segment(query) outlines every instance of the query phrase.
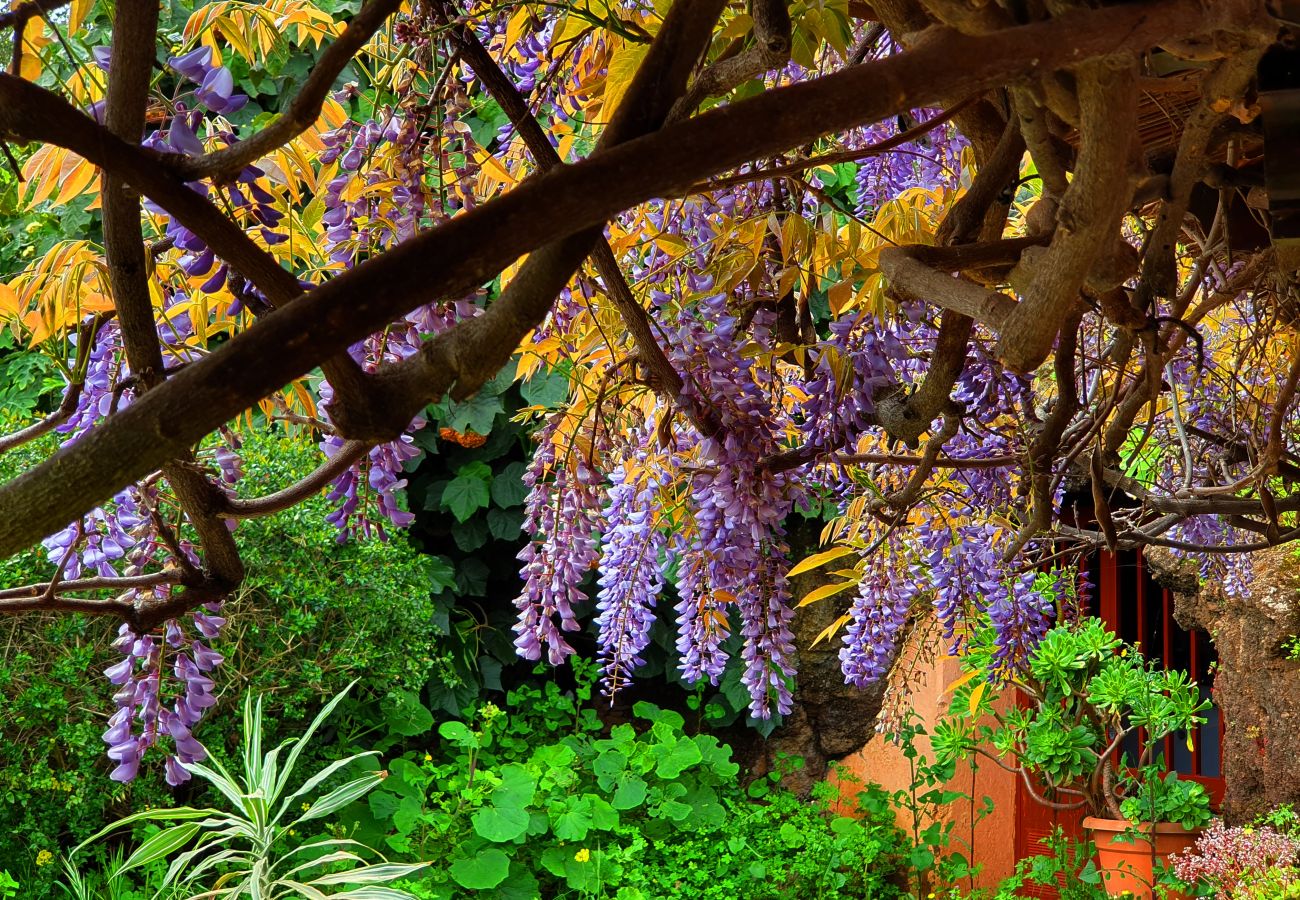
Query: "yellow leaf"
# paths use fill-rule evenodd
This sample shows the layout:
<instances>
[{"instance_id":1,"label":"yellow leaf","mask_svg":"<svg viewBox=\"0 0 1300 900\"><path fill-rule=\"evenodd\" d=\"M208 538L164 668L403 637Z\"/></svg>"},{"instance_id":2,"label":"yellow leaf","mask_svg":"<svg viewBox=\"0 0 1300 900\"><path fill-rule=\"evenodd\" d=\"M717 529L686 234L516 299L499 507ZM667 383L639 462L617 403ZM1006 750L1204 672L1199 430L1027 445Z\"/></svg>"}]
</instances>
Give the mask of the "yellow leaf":
<instances>
[{"instance_id":1,"label":"yellow leaf","mask_svg":"<svg viewBox=\"0 0 1300 900\"><path fill-rule=\"evenodd\" d=\"M77 162L71 172L63 176L61 189L54 201L55 206L61 205L78 196L86 190L97 177L97 167L78 157L69 155L68 160Z\"/></svg>"},{"instance_id":2,"label":"yellow leaf","mask_svg":"<svg viewBox=\"0 0 1300 900\"><path fill-rule=\"evenodd\" d=\"M13 288L6 284L0 282L0 317L9 319L17 316L21 310L21 301L18 295Z\"/></svg>"},{"instance_id":3,"label":"yellow leaf","mask_svg":"<svg viewBox=\"0 0 1300 900\"><path fill-rule=\"evenodd\" d=\"M74 0L70 8L67 26L67 30L69 34L75 33L79 30L86 15L93 5L94 0Z\"/></svg>"},{"instance_id":4,"label":"yellow leaf","mask_svg":"<svg viewBox=\"0 0 1300 900\"><path fill-rule=\"evenodd\" d=\"M806 558L789 570L786 577L793 577L815 569L829 562L854 552L853 547L839 546L813 555Z\"/></svg>"},{"instance_id":5,"label":"yellow leaf","mask_svg":"<svg viewBox=\"0 0 1300 900\"><path fill-rule=\"evenodd\" d=\"M484 174L498 183L509 185L513 184L515 180L512 174L493 156L485 150L478 154L481 168Z\"/></svg>"},{"instance_id":6,"label":"yellow leaf","mask_svg":"<svg viewBox=\"0 0 1300 900\"><path fill-rule=\"evenodd\" d=\"M514 47L532 17L532 13L527 5L521 5L508 23L505 34L504 48L508 50Z\"/></svg>"},{"instance_id":7,"label":"yellow leaf","mask_svg":"<svg viewBox=\"0 0 1300 900\"><path fill-rule=\"evenodd\" d=\"M628 88L636 72L646 55L649 44L624 44L613 56L608 65L602 108L605 121L610 119Z\"/></svg>"},{"instance_id":8,"label":"yellow leaf","mask_svg":"<svg viewBox=\"0 0 1300 900\"><path fill-rule=\"evenodd\" d=\"M840 628L847 624L852 619L847 614L839 618L820 633L812 643L811 647L815 647L824 640L828 640L836 634Z\"/></svg>"},{"instance_id":9,"label":"yellow leaf","mask_svg":"<svg viewBox=\"0 0 1300 900\"><path fill-rule=\"evenodd\" d=\"M853 286L851 280L843 280L832 286L827 292L830 308L833 315L838 316L847 309L854 295Z\"/></svg>"},{"instance_id":10,"label":"yellow leaf","mask_svg":"<svg viewBox=\"0 0 1300 900\"><path fill-rule=\"evenodd\" d=\"M966 673L962 676L950 684L945 688L944 693L953 692L965 684L982 674L980 670L976 669Z\"/></svg>"},{"instance_id":11,"label":"yellow leaf","mask_svg":"<svg viewBox=\"0 0 1300 900\"><path fill-rule=\"evenodd\" d=\"M850 588L856 587L857 583L853 581L845 581L847 582L836 583L825 585L815 589L808 594L799 602L798 606L803 607L827 598Z\"/></svg>"},{"instance_id":12,"label":"yellow leaf","mask_svg":"<svg viewBox=\"0 0 1300 900\"><path fill-rule=\"evenodd\" d=\"M987 682L980 682L972 691L969 702L969 710L972 715L976 713L979 708L981 701L987 686Z\"/></svg>"},{"instance_id":13,"label":"yellow leaf","mask_svg":"<svg viewBox=\"0 0 1300 900\"><path fill-rule=\"evenodd\" d=\"M41 51L52 39L45 34L45 24L43 19L37 19L34 25L29 22L23 41L24 50L21 61L19 75L29 81L36 81L43 70L42 60L40 55Z\"/></svg>"}]
</instances>

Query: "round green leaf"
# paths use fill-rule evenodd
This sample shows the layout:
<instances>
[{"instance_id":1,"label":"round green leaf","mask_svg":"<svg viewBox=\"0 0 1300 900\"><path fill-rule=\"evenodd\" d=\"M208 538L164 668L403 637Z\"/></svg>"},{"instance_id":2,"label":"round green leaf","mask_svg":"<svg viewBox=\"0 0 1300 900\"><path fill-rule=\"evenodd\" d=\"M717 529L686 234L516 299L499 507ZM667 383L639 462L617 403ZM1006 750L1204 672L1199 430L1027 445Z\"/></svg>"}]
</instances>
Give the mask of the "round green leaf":
<instances>
[{"instance_id":1,"label":"round green leaf","mask_svg":"<svg viewBox=\"0 0 1300 900\"><path fill-rule=\"evenodd\" d=\"M509 871L509 859L505 853L495 847L479 851L473 858L455 860L448 869L455 882L464 888L477 890L494 888L505 880Z\"/></svg>"}]
</instances>

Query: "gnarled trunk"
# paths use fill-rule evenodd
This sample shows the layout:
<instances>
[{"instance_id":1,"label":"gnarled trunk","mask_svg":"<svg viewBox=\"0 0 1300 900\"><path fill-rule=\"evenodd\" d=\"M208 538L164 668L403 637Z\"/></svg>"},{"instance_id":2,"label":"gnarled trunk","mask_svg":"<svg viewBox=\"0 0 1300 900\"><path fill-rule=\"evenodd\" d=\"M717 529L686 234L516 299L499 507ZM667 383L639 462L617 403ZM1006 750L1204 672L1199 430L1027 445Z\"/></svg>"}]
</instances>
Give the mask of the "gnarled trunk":
<instances>
[{"instance_id":1,"label":"gnarled trunk","mask_svg":"<svg viewBox=\"0 0 1300 900\"><path fill-rule=\"evenodd\" d=\"M1249 598L1228 598L1216 584L1201 584L1194 564L1157 548L1145 553L1159 581L1175 593L1175 618L1182 627L1206 630L1220 656L1213 691L1227 726L1222 755L1226 789L1222 813L1230 823L1244 823L1281 803L1300 804L1300 661L1288 659L1285 643L1300 632L1300 562L1293 548L1280 547L1257 555Z\"/></svg>"}]
</instances>

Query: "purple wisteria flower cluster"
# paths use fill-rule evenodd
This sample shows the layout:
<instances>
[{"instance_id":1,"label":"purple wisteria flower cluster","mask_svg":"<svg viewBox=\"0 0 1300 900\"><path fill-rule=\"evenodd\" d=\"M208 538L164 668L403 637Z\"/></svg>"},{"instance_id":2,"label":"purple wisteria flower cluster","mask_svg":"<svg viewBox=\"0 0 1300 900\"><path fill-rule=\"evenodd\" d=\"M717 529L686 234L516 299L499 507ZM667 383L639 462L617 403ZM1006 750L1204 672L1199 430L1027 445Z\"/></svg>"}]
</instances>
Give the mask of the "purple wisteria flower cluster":
<instances>
[{"instance_id":1,"label":"purple wisteria flower cluster","mask_svg":"<svg viewBox=\"0 0 1300 900\"><path fill-rule=\"evenodd\" d=\"M179 764L202 760L204 753L190 731L215 702L212 673L224 658L210 646L224 623L220 602L210 602L180 619L166 620L155 633L138 634L123 623L112 646L124 656L104 673L115 689L115 711L103 736L114 765L110 778L125 782L135 778L145 752L165 738L173 745L164 765L168 784L178 785L191 777ZM136 576L166 568L201 564L190 541L163 533L159 484L151 479L120 492L111 500L43 541L47 556L63 580ZM58 429L67 445L76 441L116 409L128 407L134 398L129 368L121 361L121 339L115 322L101 324L87 361L83 387L73 414ZM187 297L172 292L157 329L168 359L180 364L194 358L192 325L186 312L177 312ZM241 474L236 442L232 440L210 451L223 483L233 485ZM129 589L123 597L134 605L166 601L172 586L164 584Z\"/></svg>"}]
</instances>

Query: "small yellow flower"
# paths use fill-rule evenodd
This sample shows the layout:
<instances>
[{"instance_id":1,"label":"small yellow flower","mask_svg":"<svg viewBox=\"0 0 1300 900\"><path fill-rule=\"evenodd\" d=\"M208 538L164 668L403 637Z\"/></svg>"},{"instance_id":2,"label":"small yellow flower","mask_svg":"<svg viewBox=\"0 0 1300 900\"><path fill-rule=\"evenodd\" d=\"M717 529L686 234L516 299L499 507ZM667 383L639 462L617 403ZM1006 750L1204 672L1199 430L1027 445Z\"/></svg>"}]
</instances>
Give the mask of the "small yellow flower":
<instances>
[{"instance_id":1,"label":"small yellow flower","mask_svg":"<svg viewBox=\"0 0 1300 900\"><path fill-rule=\"evenodd\" d=\"M301 809L305 812L310 810L311 804L307 802L301 804Z\"/></svg>"},{"instance_id":2,"label":"small yellow flower","mask_svg":"<svg viewBox=\"0 0 1300 900\"><path fill-rule=\"evenodd\" d=\"M42 867L52 862L54 858L54 856L50 850L41 850L36 857L35 863L38 867Z\"/></svg>"},{"instance_id":3,"label":"small yellow flower","mask_svg":"<svg viewBox=\"0 0 1300 900\"><path fill-rule=\"evenodd\" d=\"M41 224L38 222L30 222L25 228L26 234L33 234L41 228Z\"/></svg>"},{"instance_id":4,"label":"small yellow flower","mask_svg":"<svg viewBox=\"0 0 1300 900\"><path fill-rule=\"evenodd\" d=\"M586 848L581 848L574 856L575 861L582 863L588 862L590 859L590 851Z\"/></svg>"},{"instance_id":5,"label":"small yellow flower","mask_svg":"<svg viewBox=\"0 0 1300 900\"><path fill-rule=\"evenodd\" d=\"M426 753L423 758L425 763L431 762L432 758L430 754Z\"/></svg>"}]
</instances>

